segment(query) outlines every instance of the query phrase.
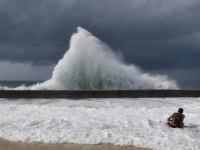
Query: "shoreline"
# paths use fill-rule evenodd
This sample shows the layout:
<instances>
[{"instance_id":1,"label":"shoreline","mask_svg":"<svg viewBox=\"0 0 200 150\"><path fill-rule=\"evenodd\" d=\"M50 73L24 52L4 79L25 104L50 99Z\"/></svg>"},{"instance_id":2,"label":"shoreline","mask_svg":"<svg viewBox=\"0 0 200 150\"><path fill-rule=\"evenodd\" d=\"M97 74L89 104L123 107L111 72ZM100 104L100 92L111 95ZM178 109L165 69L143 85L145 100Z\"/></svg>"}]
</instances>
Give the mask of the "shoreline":
<instances>
[{"instance_id":1,"label":"shoreline","mask_svg":"<svg viewBox=\"0 0 200 150\"><path fill-rule=\"evenodd\" d=\"M18 142L10 141L0 138L0 150L36 150L72 150L108 150L150 150L152 149L143 148L132 146L118 146L111 144L99 144L95 145L91 144L77 144L69 143L57 144L53 144L35 143L28 143Z\"/></svg>"}]
</instances>

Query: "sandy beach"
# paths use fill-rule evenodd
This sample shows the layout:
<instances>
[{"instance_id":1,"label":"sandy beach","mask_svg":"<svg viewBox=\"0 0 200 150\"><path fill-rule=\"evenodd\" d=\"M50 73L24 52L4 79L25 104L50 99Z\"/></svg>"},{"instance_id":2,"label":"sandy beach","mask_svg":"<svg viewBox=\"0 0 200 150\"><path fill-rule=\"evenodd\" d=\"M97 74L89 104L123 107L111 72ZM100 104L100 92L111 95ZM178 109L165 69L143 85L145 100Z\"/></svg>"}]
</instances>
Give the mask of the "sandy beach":
<instances>
[{"instance_id":1,"label":"sandy beach","mask_svg":"<svg viewBox=\"0 0 200 150\"><path fill-rule=\"evenodd\" d=\"M29 143L15 142L9 141L2 139L0 139L0 150L151 150L149 149L141 148L132 146L128 147L129 146L124 147L120 146L116 146L112 144L100 144L96 145L82 144L74 144L70 143L58 144L52 144L34 143Z\"/></svg>"}]
</instances>

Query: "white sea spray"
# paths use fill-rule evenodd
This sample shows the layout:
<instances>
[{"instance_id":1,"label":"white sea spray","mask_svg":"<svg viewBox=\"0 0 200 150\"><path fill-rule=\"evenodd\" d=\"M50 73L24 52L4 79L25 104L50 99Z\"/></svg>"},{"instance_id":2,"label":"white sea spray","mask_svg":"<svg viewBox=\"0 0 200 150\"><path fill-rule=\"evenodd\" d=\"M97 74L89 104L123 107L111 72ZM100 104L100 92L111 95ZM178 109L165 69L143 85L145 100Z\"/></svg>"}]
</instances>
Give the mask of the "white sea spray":
<instances>
[{"instance_id":1,"label":"white sea spray","mask_svg":"<svg viewBox=\"0 0 200 150\"><path fill-rule=\"evenodd\" d=\"M77 33L73 34L70 40L70 46L66 53L65 53L63 57L54 68L53 74L51 79L43 83L39 83L32 86L20 86L16 88L0 87L0 89L4 89L9 90L9 89L22 90L82 90L86 89L91 90L107 90L130 89L178 89L175 81L171 80L166 76L160 75L152 75L145 73L140 69L133 64L127 64L123 62L120 55L116 53L107 45L94 36L83 28L79 27L77 29Z\"/></svg>"}]
</instances>

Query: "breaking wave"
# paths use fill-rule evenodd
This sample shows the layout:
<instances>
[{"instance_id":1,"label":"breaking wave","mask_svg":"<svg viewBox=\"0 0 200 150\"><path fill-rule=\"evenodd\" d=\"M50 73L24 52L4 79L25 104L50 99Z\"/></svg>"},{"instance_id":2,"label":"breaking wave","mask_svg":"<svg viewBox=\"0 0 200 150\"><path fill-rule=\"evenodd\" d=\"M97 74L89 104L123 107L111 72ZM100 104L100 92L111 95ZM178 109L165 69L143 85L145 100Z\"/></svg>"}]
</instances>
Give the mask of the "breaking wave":
<instances>
[{"instance_id":1,"label":"breaking wave","mask_svg":"<svg viewBox=\"0 0 200 150\"><path fill-rule=\"evenodd\" d=\"M166 76L158 75L151 75L147 73L143 73L139 68L132 64L128 65L123 62L121 56L113 51L110 47L101 41L83 28L79 27L77 29L77 33L73 34L70 41L70 46L69 50L65 53L63 57L54 68L53 74L51 79L42 83L31 86L20 86L16 88L0 87L1 89L29 90L90 90L99 90L138 89L176 89L178 88L175 81L171 80Z\"/></svg>"}]
</instances>

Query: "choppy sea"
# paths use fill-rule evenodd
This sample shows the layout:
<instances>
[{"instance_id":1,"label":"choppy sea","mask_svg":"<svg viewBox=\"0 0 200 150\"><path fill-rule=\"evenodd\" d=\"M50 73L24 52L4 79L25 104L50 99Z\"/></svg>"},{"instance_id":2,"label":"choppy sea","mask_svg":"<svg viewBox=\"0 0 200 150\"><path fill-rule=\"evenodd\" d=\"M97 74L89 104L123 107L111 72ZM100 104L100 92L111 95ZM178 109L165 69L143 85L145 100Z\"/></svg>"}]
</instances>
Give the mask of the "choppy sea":
<instances>
[{"instance_id":1,"label":"choppy sea","mask_svg":"<svg viewBox=\"0 0 200 150\"><path fill-rule=\"evenodd\" d=\"M33 85L37 83L41 83L45 81L0 81L0 86L4 87L4 86L8 87L13 88L23 85L25 86L29 86ZM200 81L179 81L181 82L177 82L179 88L185 90L200 90Z\"/></svg>"},{"instance_id":2,"label":"choppy sea","mask_svg":"<svg viewBox=\"0 0 200 150\"><path fill-rule=\"evenodd\" d=\"M45 81L0 81L0 86L4 87L4 86L8 87L13 88L23 85L25 86L29 86L33 85L37 83L41 83Z\"/></svg>"},{"instance_id":3,"label":"choppy sea","mask_svg":"<svg viewBox=\"0 0 200 150\"><path fill-rule=\"evenodd\" d=\"M188 90L200 90L200 81L181 81L177 82L179 88L185 90L183 89Z\"/></svg>"}]
</instances>

